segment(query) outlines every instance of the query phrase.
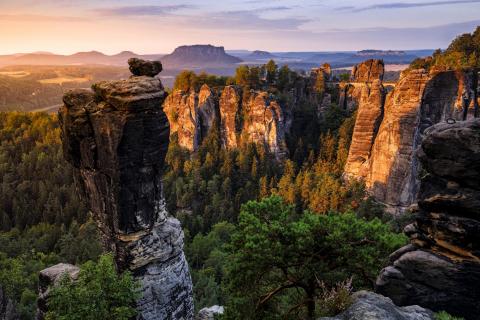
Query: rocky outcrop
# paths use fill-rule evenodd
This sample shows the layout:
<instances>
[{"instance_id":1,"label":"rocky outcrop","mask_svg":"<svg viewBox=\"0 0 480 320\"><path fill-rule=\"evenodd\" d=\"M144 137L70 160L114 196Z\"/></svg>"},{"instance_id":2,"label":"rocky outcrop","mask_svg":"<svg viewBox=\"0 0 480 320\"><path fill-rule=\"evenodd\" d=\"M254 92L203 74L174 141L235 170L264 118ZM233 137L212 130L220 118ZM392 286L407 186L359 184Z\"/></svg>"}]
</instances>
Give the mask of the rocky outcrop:
<instances>
[{"instance_id":1,"label":"rocky outcrop","mask_svg":"<svg viewBox=\"0 0 480 320\"><path fill-rule=\"evenodd\" d=\"M164 104L164 109L171 125L171 137L176 136L179 145L191 151L196 151L211 129L219 130L219 134L222 146L227 149L233 149L238 147L242 141L247 142L254 142L264 144L267 149L279 159L283 159L288 153L285 141L285 135L291 122L286 119L284 110L274 97L263 91L254 91L244 92L239 86L225 86L219 95L207 85L203 85L198 93L194 91L188 93L178 90L168 96Z\"/></svg>"},{"instance_id":2,"label":"rocky outcrop","mask_svg":"<svg viewBox=\"0 0 480 320\"><path fill-rule=\"evenodd\" d=\"M418 177L420 167L414 152L421 142L425 129L435 124L450 118L461 120L474 117L477 80L476 73L472 71L423 70L423 69L407 71L400 79L393 90L386 95L384 106L378 104L384 92L377 84L377 90L363 90L359 100L360 104L351 147L345 170L346 176L363 179L368 189L377 200L386 204L392 212L402 211L414 202L418 191L419 182ZM371 79L373 75L377 75L376 68L370 68L367 75L360 75L357 67L357 79ZM368 88L375 87L373 83Z\"/></svg>"},{"instance_id":3,"label":"rocky outcrop","mask_svg":"<svg viewBox=\"0 0 480 320\"><path fill-rule=\"evenodd\" d=\"M37 310L36 319L40 320L44 319L46 314L48 310L47 306L47 302L51 287L57 285L64 276L66 276L73 280L77 280L80 270L78 267L70 264L60 263L40 271L39 276L39 293L37 301Z\"/></svg>"},{"instance_id":4,"label":"rocky outcrop","mask_svg":"<svg viewBox=\"0 0 480 320\"><path fill-rule=\"evenodd\" d=\"M198 93L194 91L187 93L180 90L176 90L166 98L163 108L168 118L170 125L170 136L175 135L180 146L192 151L196 151L201 142L207 135L210 129L218 117L218 102L212 90L207 85L203 85Z\"/></svg>"},{"instance_id":5,"label":"rocky outcrop","mask_svg":"<svg viewBox=\"0 0 480 320\"><path fill-rule=\"evenodd\" d=\"M142 296L138 302L139 319L193 319L192 285L188 267L183 251L183 233L179 221L168 215L162 190L162 171L169 141L169 123L161 107L166 95L159 79L146 76L134 76L127 80L100 82L93 86L93 91L78 90L67 93L64 97L64 105L59 112L65 158L73 165L78 185L99 228L105 248L114 254L119 270L130 269L142 285Z\"/></svg>"},{"instance_id":6,"label":"rocky outcrop","mask_svg":"<svg viewBox=\"0 0 480 320\"><path fill-rule=\"evenodd\" d=\"M352 69L351 81L347 83L343 82L339 84L339 106L346 110L352 111L358 107L359 107L362 99L366 100L370 94L370 87L375 83L381 83L383 81L384 71L384 64L382 60L377 60L371 59L357 65ZM385 93L383 87L381 88L383 96ZM375 89L378 88L378 84L372 87ZM361 98L364 93L366 97ZM365 87L367 87L367 91L365 92Z\"/></svg>"},{"instance_id":7,"label":"rocky outcrop","mask_svg":"<svg viewBox=\"0 0 480 320\"><path fill-rule=\"evenodd\" d=\"M410 237L411 243L391 255L391 265L383 269L376 283L376 291L391 298L398 305L418 304L436 311L445 310L451 314L461 316L467 319L478 319L480 309L480 248L480 118L451 124L438 124L426 130L418 155L424 169L418 200L419 211L415 223L406 227L405 231Z\"/></svg>"},{"instance_id":8,"label":"rocky outcrop","mask_svg":"<svg viewBox=\"0 0 480 320\"><path fill-rule=\"evenodd\" d=\"M349 154L345 168L346 174L355 173L363 177L367 175L366 168L363 164L370 158L373 145L383 118L384 111L385 91L380 80L376 80L371 84L364 84L358 108L356 121L352 138L351 146L349 150Z\"/></svg>"},{"instance_id":9,"label":"rocky outcrop","mask_svg":"<svg viewBox=\"0 0 480 320\"><path fill-rule=\"evenodd\" d=\"M352 82L365 82L369 83L378 80L383 81L383 78L385 69L384 65L383 60L371 59L363 62L355 66L352 71Z\"/></svg>"},{"instance_id":10,"label":"rocky outcrop","mask_svg":"<svg viewBox=\"0 0 480 320\"><path fill-rule=\"evenodd\" d=\"M243 128L241 134L248 142L263 142L269 151L279 159L285 158L288 153L285 141L285 122L283 112L278 102L273 99L265 92L251 92L248 98L243 104Z\"/></svg>"},{"instance_id":11,"label":"rocky outcrop","mask_svg":"<svg viewBox=\"0 0 480 320\"><path fill-rule=\"evenodd\" d=\"M213 306L204 308L199 311L197 315L196 320L215 320L215 316L218 315L222 315L224 312L224 306L215 305Z\"/></svg>"},{"instance_id":12,"label":"rocky outcrop","mask_svg":"<svg viewBox=\"0 0 480 320\"><path fill-rule=\"evenodd\" d=\"M18 314L15 308L13 301L7 297L2 287L0 287L0 320L20 320L20 316Z\"/></svg>"},{"instance_id":13,"label":"rocky outcrop","mask_svg":"<svg viewBox=\"0 0 480 320\"><path fill-rule=\"evenodd\" d=\"M219 105L220 121L220 134L223 147L228 148L236 148L238 145L238 134L241 129L239 125L242 111L242 91L240 87L236 86L226 86L221 93Z\"/></svg>"},{"instance_id":14,"label":"rocky outcrop","mask_svg":"<svg viewBox=\"0 0 480 320\"><path fill-rule=\"evenodd\" d=\"M352 305L345 311L336 317L324 318L320 318L320 320L434 320L434 316L432 312L417 305L402 307L397 307L392 301L392 300L381 295L366 291L360 291L352 294L353 301Z\"/></svg>"},{"instance_id":15,"label":"rocky outcrop","mask_svg":"<svg viewBox=\"0 0 480 320\"><path fill-rule=\"evenodd\" d=\"M146 76L153 77L160 73L162 70L162 65L160 61L147 61L137 58L131 58L128 60L129 68L130 72L134 75L136 76L140 76L144 75Z\"/></svg>"}]
</instances>

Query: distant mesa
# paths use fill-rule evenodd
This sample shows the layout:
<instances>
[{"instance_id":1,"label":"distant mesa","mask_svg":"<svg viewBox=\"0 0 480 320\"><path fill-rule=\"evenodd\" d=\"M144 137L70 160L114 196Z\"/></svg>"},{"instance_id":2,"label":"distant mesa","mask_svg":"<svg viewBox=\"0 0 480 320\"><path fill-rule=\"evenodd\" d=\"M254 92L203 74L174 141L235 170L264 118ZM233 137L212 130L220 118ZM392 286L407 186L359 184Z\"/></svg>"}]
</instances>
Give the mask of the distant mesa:
<instances>
[{"instance_id":1,"label":"distant mesa","mask_svg":"<svg viewBox=\"0 0 480 320\"><path fill-rule=\"evenodd\" d=\"M246 59L253 60L262 60L273 59L277 57L271 53L266 51L256 50L250 54L245 57Z\"/></svg>"},{"instance_id":2,"label":"distant mesa","mask_svg":"<svg viewBox=\"0 0 480 320\"><path fill-rule=\"evenodd\" d=\"M358 51L356 55L359 56L367 57L374 56L402 56L406 55L406 51L396 50L375 50L367 49L369 50L364 50Z\"/></svg>"},{"instance_id":3,"label":"distant mesa","mask_svg":"<svg viewBox=\"0 0 480 320\"><path fill-rule=\"evenodd\" d=\"M189 46L183 46L177 47L172 53L162 57L162 62L166 68L172 69L177 68L191 68L200 67L207 68L229 66L242 62L242 59L233 56L226 53L223 47L218 47L210 45L193 45Z\"/></svg>"}]
</instances>

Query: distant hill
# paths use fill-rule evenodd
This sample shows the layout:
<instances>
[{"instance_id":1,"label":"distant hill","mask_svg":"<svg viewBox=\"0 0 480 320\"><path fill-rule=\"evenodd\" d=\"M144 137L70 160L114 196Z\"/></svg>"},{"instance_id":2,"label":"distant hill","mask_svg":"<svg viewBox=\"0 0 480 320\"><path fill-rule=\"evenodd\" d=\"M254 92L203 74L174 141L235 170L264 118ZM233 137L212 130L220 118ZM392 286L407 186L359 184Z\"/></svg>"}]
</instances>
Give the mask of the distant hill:
<instances>
[{"instance_id":1,"label":"distant hill","mask_svg":"<svg viewBox=\"0 0 480 320\"><path fill-rule=\"evenodd\" d=\"M273 59L277 57L271 53L266 51L254 50L256 51L254 51L245 57L245 59L250 60L264 60Z\"/></svg>"},{"instance_id":2,"label":"distant hill","mask_svg":"<svg viewBox=\"0 0 480 320\"><path fill-rule=\"evenodd\" d=\"M0 66L13 65L90 65L94 64L107 65L112 65L125 66L128 59L132 57L135 57L147 59L159 59L162 55L158 54L150 55L140 55L130 51L124 51L118 54L113 55L109 55L96 51L90 51L88 52L80 52L70 55L61 55L43 52L39 52L23 54L16 54L0 56Z\"/></svg>"},{"instance_id":3,"label":"distant hill","mask_svg":"<svg viewBox=\"0 0 480 320\"><path fill-rule=\"evenodd\" d=\"M230 66L242 62L242 59L233 56L226 53L223 47L218 47L210 45L192 45L190 46L183 46L177 47L170 55L163 56L161 60L165 67L170 69L181 68L197 68L199 67L204 68L221 67Z\"/></svg>"}]
</instances>

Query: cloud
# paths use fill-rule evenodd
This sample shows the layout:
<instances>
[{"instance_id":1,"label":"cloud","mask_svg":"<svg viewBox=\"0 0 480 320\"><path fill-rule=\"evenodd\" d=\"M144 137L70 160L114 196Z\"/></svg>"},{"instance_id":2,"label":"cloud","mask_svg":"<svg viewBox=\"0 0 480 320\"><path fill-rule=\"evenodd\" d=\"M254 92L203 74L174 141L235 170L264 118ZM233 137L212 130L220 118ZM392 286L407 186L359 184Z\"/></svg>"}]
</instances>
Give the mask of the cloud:
<instances>
[{"instance_id":1,"label":"cloud","mask_svg":"<svg viewBox=\"0 0 480 320\"><path fill-rule=\"evenodd\" d=\"M409 3L399 2L380 4L376 4L364 7L345 6L337 8L338 11L349 11L358 12L374 10L381 9L396 9L411 8L420 7L439 6L446 5L463 4L476 3L480 3L480 0L446 0L442 1L424 2L419 2Z\"/></svg>"},{"instance_id":2,"label":"cloud","mask_svg":"<svg viewBox=\"0 0 480 320\"><path fill-rule=\"evenodd\" d=\"M195 28L217 29L218 28L234 30L271 31L288 30L297 30L301 25L310 21L310 19L298 17L291 17L268 19L260 16L263 10L239 10L237 11L228 11L224 12L210 13L207 15L197 16L193 19L195 22Z\"/></svg>"},{"instance_id":3,"label":"cloud","mask_svg":"<svg viewBox=\"0 0 480 320\"><path fill-rule=\"evenodd\" d=\"M191 8L194 6L183 4L178 5L149 5L127 6L96 9L92 10L101 15L110 16L162 16L178 10Z\"/></svg>"},{"instance_id":4,"label":"cloud","mask_svg":"<svg viewBox=\"0 0 480 320\"><path fill-rule=\"evenodd\" d=\"M29 22L33 21L38 22L75 22L86 21L90 19L84 17L66 16L60 16L62 15L54 16L47 15L29 14L0 14L0 21L16 21Z\"/></svg>"}]
</instances>

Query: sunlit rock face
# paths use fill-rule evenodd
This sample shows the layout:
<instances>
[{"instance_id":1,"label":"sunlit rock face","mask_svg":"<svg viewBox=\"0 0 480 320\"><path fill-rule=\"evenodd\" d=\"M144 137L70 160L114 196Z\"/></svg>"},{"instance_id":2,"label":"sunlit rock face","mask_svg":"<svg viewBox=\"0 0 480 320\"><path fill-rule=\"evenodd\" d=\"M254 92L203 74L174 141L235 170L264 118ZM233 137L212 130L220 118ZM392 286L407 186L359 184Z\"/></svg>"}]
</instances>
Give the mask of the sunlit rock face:
<instances>
[{"instance_id":1,"label":"sunlit rock face","mask_svg":"<svg viewBox=\"0 0 480 320\"><path fill-rule=\"evenodd\" d=\"M275 155L279 159L285 158L288 153L285 141L285 121L283 112L278 102L273 99L265 92L252 92L243 104L243 112L244 118L242 134L248 142L263 142L271 153Z\"/></svg>"},{"instance_id":2,"label":"sunlit rock face","mask_svg":"<svg viewBox=\"0 0 480 320\"><path fill-rule=\"evenodd\" d=\"M383 269L376 282L376 291L391 298L397 305L417 304L436 311L443 310L466 319L478 319L480 310L480 255L480 118L451 124L441 123L427 129L418 156L424 170L418 196L419 209L415 223L406 227L405 231L412 243L392 254L390 266Z\"/></svg>"},{"instance_id":3,"label":"sunlit rock face","mask_svg":"<svg viewBox=\"0 0 480 320\"><path fill-rule=\"evenodd\" d=\"M191 151L196 151L201 143L205 139L212 128L218 131L222 146L227 149L237 148L241 142L253 142L262 144L278 159L283 159L288 153L285 141L285 134L292 122L285 118L285 114L290 112L281 107L277 100L266 92L253 90L246 93L238 86L226 86L218 94L207 86L203 85L198 92L193 91L186 93L178 90L173 92L166 100L164 104L164 109L171 125L171 139L177 139L179 145Z\"/></svg>"},{"instance_id":4,"label":"sunlit rock face","mask_svg":"<svg viewBox=\"0 0 480 320\"><path fill-rule=\"evenodd\" d=\"M223 147L229 149L238 147L239 142L239 131L241 130L240 123L240 119L242 111L242 91L240 87L236 86L226 86L221 93L219 104L220 122L220 134Z\"/></svg>"},{"instance_id":5,"label":"sunlit rock face","mask_svg":"<svg viewBox=\"0 0 480 320\"><path fill-rule=\"evenodd\" d=\"M163 108L168 118L170 125L170 134L176 136L179 145L191 151L197 150L201 142L206 136L213 125L218 116L216 106L218 103L212 91L207 85L203 85L198 93L194 91L186 93L180 90L176 90L166 98Z\"/></svg>"},{"instance_id":6,"label":"sunlit rock face","mask_svg":"<svg viewBox=\"0 0 480 320\"><path fill-rule=\"evenodd\" d=\"M169 142L169 122L161 107L166 95L159 79L145 76L134 76L127 80L100 82L93 86L93 91L78 90L67 93L64 97L64 105L59 112L65 158L74 166L79 187L100 230L105 248L114 253L119 270L130 269L142 285L142 296L138 302L139 319L193 319L193 303L192 284L187 263L183 251L183 233L179 222L166 212L161 179L164 162Z\"/></svg>"},{"instance_id":7,"label":"sunlit rock face","mask_svg":"<svg viewBox=\"0 0 480 320\"><path fill-rule=\"evenodd\" d=\"M393 90L385 96L385 91L378 81L366 85L360 96L358 111L351 147L345 170L346 176L364 180L369 191L379 201L385 203L391 212L401 212L415 201L418 190L420 166L414 152L421 143L425 129L435 124L449 119L462 120L473 118L478 111L477 100L477 74L471 70L461 71L431 70L430 72L420 69L404 72ZM356 75L360 79L371 79L370 75L366 76Z\"/></svg>"},{"instance_id":8,"label":"sunlit rock face","mask_svg":"<svg viewBox=\"0 0 480 320\"><path fill-rule=\"evenodd\" d=\"M339 88L339 106L350 111L360 108L362 99L367 99L362 95L370 96L370 87L375 83L381 83L383 80L385 69L383 61L375 59L370 59L355 66L352 71L351 81L347 83L340 83ZM374 85L372 89L378 89L378 85ZM364 93L366 86L369 90L365 93ZM382 87L381 91L385 91Z\"/></svg>"}]
</instances>

